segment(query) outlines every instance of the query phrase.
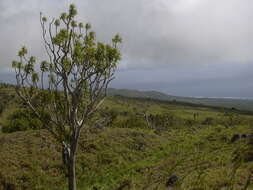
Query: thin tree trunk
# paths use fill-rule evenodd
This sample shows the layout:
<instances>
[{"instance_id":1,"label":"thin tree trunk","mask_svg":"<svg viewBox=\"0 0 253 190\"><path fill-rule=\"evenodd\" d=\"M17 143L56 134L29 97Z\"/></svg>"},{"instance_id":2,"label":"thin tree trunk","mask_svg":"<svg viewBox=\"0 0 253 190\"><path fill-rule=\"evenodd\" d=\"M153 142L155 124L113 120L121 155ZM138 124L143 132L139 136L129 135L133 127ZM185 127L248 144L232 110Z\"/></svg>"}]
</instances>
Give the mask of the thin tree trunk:
<instances>
[{"instance_id":1,"label":"thin tree trunk","mask_svg":"<svg viewBox=\"0 0 253 190\"><path fill-rule=\"evenodd\" d=\"M76 179L75 164L75 153L71 152L70 157L69 163L68 178L69 190L76 190Z\"/></svg>"},{"instance_id":2,"label":"thin tree trunk","mask_svg":"<svg viewBox=\"0 0 253 190\"><path fill-rule=\"evenodd\" d=\"M76 153L78 144L79 134L80 136L80 131L76 130L75 129L75 133L72 135L71 140L69 162L68 174L68 178L69 190L75 190L77 189L76 184L76 170L75 172L76 166Z\"/></svg>"}]
</instances>

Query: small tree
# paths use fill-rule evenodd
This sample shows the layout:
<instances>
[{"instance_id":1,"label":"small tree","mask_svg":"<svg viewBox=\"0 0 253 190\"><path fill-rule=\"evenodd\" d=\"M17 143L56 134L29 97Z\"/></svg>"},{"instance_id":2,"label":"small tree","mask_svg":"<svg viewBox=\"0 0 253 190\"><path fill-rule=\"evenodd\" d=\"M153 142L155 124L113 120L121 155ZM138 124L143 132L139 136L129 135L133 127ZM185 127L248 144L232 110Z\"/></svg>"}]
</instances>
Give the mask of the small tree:
<instances>
[{"instance_id":1,"label":"small tree","mask_svg":"<svg viewBox=\"0 0 253 190\"><path fill-rule=\"evenodd\" d=\"M88 120L102 102L106 94L108 84L113 80L115 70L120 59L120 52L117 46L121 41L120 35L116 35L112 40L112 44L106 44L96 41L94 32L90 31L91 27L90 23L84 24L75 20L77 13L75 6L71 4L67 13L62 13L58 19L53 19L48 23L46 18L41 13L40 17L43 40L48 57L48 61L42 61L39 66L36 66L36 60L34 56L27 57L27 49L24 47L18 52L19 60L11 62L16 72L16 78L17 84L16 91L18 95L22 100L36 115L39 118L43 125L63 147L63 159L68 169L68 174L69 190L76 190L75 156L77 151L78 143L81 131L87 124Z\"/></svg>"}]
</instances>

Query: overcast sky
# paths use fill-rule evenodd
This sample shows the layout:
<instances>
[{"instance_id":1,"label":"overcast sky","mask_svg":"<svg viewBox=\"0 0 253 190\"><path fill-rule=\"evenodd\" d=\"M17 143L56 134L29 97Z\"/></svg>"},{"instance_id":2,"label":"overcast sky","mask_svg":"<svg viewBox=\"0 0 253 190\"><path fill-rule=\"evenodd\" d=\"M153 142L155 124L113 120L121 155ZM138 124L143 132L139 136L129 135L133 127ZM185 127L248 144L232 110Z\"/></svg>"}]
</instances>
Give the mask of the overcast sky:
<instances>
[{"instance_id":1,"label":"overcast sky","mask_svg":"<svg viewBox=\"0 0 253 190\"><path fill-rule=\"evenodd\" d=\"M253 97L253 0L247 0L75 0L71 1L65 0L0 0L0 81L13 81L13 76L10 67L11 60L16 59L18 49L25 44L30 52L41 59L46 55L42 45L41 32L39 22L39 13L42 12L52 18L67 10L69 4L74 3L77 7L80 21L91 22L99 40L107 42L118 32L122 37L124 42L121 46L123 57L116 75L117 77L110 86L118 88L128 88L144 90L158 90L172 95L191 96L218 96L241 97Z\"/></svg>"}]
</instances>

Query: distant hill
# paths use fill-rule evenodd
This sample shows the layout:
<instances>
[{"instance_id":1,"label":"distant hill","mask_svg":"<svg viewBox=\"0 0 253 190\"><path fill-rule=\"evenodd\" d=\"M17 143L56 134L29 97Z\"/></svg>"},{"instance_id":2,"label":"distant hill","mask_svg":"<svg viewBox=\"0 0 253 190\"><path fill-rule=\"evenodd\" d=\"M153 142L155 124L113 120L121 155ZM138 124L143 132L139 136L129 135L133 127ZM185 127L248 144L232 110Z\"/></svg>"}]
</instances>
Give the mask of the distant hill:
<instances>
[{"instance_id":1,"label":"distant hill","mask_svg":"<svg viewBox=\"0 0 253 190\"><path fill-rule=\"evenodd\" d=\"M112 88L108 89L108 95L111 96L119 95L120 96L135 98L143 98L159 100L168 101L173 101L186 102L196 104L200 104L204 105L221 107L230 108L253 111L253 100L245 99L222 98L200 98L186 97L174 96L166 94L161 92L155 91L144 91L125 89L117 89Z\"/></svg>"},{"instance_id":2,"label":"distant hill","mask_svg":"<svg viewBox=\"0 0 253 190\"><path fill-rule=\"evenodd\" d=\"M183 102L201 105L217 107L233 108L241 110L244 110L253 111L253 99L247 99L225 98L202 98L186 97L169 95L161 92L155 91L144 91L128 89L119 89L109 88L107 94L110 96L115 96L117 95L125 97L150 99L166 101L172 101ZM0 100L3 99L7 101L8 102L7 98L4 96L8 94L12 99L15 94L14 89L15 86L10 84L0 83ZM5 104L2 100L0 103Z\"/></svg>"}]
</instances>

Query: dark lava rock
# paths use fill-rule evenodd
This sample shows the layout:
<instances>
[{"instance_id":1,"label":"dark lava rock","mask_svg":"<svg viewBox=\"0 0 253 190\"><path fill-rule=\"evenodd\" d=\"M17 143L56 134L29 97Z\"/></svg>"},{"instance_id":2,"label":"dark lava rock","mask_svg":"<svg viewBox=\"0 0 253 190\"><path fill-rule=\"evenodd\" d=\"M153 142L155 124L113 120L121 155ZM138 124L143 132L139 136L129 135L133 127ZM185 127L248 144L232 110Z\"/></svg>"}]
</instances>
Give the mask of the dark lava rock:
<instances>
[{"instance_id":1,"label":"dark lava rock","mask_svg":"<svg viewBox=\"0 0 253 190\"><path fill-rule=\"evenodd\" d=\"M122 190L128 187L129 189L131 186L131 181L127 180L123 182L116 190Z\"/></svg>"},{"instance_id":2,"label":"dark lava rock","mask_svg":"<svg viewBox=\"0 0 253 190\"><path fill-rule=\"evenodd\" d=\"M244 161L247 162L252 162L253 160L253 152L247 152L244 157Z\"/></svg>"},{"instance_id":3,"label":"dark lava rock","mask_svg":"<svg viewBox=\"0 0 253 190\"><path fill-rule=\"evenodd\" d=\"M245 139L249 137L247 134L234 134L236 135L232 135L234 136L232 137L230 142L233 143L234 143L240 139Z\"/></svg>"},{"instance_id":4,"label":"dark lava rock","mask_svg":"<svg viewBox=\"0 0 253 190\"><path fill-rule=\"evenodd\" d=\"M240 139L240 134L234 134L236 135L232 135L234 136L232 137L230 142L233 143Z\"/></svg>"},{"instance_id":5,"label":"dark lava rock","mask_svg":"<svg viewBox=\"0 0 253 190\"><path fill-rule=\"evenodd\" d=\"M179 178L175 175L173 175L169 177L166 183L166 187L169 187L175 185Z\"/></svg>"}]
</instances>

